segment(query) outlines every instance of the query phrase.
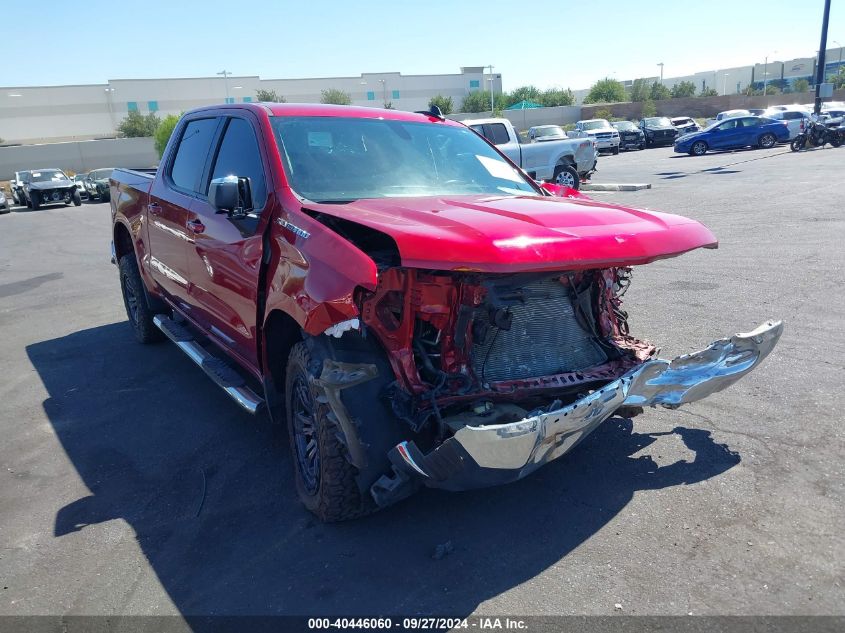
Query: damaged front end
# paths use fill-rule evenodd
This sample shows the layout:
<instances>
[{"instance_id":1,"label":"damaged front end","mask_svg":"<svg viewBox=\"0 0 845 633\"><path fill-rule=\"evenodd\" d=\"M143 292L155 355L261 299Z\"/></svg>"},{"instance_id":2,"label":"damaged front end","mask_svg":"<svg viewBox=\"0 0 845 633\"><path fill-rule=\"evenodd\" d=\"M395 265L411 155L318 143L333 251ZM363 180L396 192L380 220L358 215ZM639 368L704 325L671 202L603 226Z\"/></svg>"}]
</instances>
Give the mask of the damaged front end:
<instances>
[{"instance_id":1,"label":"damaged front end","mask_svg":"<svg viewBox=\"0 0 845 633\"><path fill-rule=\"evenodd\" d=\"M783 329L779 322L770 322L749 333L718 341L701 351L669 361L655 358L655 346L630 336L621 298L630 283L631 269L626 267L571 271L501 274L466 271L428 271L397 266L381 269L375 291L360 291L356 299L361 319L330 332L338 338L353 330L361 338L378 341L392 376L380 376L379 403L397 422L404 436L387 450L390 463L364 482L378 505L386 506L408 495L421 485L458 491L515 481L570 450L597 426L618 411L630 413L646 406L678 407L725 388L756 367L774 347ZM368 364L339 366L328 361L320 387L348 441L350 458L359 470L368 466L362 451L355 450L356 436L367 427L366 408L349 411L340 384L372 380L378 375Z\"/></svg>"}]
</instances>

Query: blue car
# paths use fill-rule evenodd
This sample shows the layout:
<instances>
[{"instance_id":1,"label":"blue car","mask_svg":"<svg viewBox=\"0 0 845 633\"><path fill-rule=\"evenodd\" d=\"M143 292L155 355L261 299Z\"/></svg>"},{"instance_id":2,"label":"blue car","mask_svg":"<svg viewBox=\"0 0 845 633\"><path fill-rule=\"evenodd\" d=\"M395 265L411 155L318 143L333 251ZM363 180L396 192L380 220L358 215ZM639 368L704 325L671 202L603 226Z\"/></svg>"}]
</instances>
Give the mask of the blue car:
<instances>
[{"instance_id":1,"label":"blue car","mask_svg":"<svg viewBox=\"0 0 845 633\"><path fill-rule=\"evenodd\" d=\"M778 121L764 117L752 116L742 116L717 122L701 131L683 135L674 141L674 151L680 153L687 153L697 156L703 155L709 150L723 150L750 147L771 148L778 142L787 142L790 135L785 121Z\"/></svg>"}]
</instances>

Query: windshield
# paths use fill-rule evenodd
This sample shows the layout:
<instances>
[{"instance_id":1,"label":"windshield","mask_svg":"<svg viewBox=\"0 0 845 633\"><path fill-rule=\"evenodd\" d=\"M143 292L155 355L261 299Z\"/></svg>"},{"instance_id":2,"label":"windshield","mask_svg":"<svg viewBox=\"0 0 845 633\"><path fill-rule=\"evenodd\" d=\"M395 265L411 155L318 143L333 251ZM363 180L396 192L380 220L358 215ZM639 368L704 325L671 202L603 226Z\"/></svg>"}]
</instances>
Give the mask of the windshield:
<instances>
[{"instance_id":1,"label":"windshield","mask_svg":"<svg viewBox=\"0 0 845 633\"><path fill-rule=\"evenodd\" d=\"M86 176L86 174L76 174L73 178L73 180L78 182L84 180Z\"/></svg>"},{"instance_id":2,"label":"windshield","mask_svg":"<svg viewBox=\"0 0 845 633\"><path fill-rule=\"evenodd\" d=\"M645 119L645 124L648 126L671 126L670 120L666 117L650 117Z\"/></svg>"},{"instance_id":3,"label":"windshield","mask_svg":"<svg viewBox=\"0 0 845 633\"><path fill-rule=\"evenodd\" d=\"M610 127L608 122L602 119L598 119L600 120L587 121L582 124L582 129L586 130L599 129Z\"/></svg>"},{"instance_id":4,"label":"windshield","mask_svg":"<svg viewBox=\"0 0 845 633\"><path fill-rule=\"evenodd\" d=\"M622 121L620 122L616 122L612 124L617 130L624 131L632 131L637 129L633 123L629 121Z\"/></svg>"},{"instance_id":5,"label":"windshield","mask_svg":"<svg viewBox=\"0 0 845 633\"><path fill-rule=\"evenodd\" d=\"M675 118L677 119L672 119L672 123L677 126L680 125L686 125L692 122L693 121L689 118Z\"/></svg>"},{"instance_id":6,"label":"windshield","mask_svg":"<svg viewBox=\"0 0 845 633\"><path fill-rule=\"evenodd\" d=\"M335 117L280 117L271 119L290 187L301 196L317 202L345 202L363 198L480 194L535 195L539 192L520 171L512 166L474 132L465 127L391 120Z\"/></svg>"},{"instance_id":7,"label":"windshield","mask_svg":"<svg viewBox=\"0 0 845 633\"><path fill-rule=\"evenodd\" d=\"M107 179L110 178L113 169L109 168L110 169L101 169L90 172L90 175L93 180Z\"/></svg>"},{"instance_id":8,"label":"windshield","mask_svg":"<svg viewBox=\"0 0 845 633\"><path fill-rule=\"evenodd\" d=\"M54 180L61 180L67 178L61 170L47 169L48 170L35 171L31 173L31 182L46 182Z\"/></svg>"},{"instance_id":9,"label":"windshield","mask_svg":"<svg viewBox=\"0 0 845 633\"><path fill-rule=\"evenodd\" d=\"M535 137L540 138L540 137L559 136L565 136L563 129L559 126L545 126L541 127L535 128Z\"/></svg>"}]
</instances>

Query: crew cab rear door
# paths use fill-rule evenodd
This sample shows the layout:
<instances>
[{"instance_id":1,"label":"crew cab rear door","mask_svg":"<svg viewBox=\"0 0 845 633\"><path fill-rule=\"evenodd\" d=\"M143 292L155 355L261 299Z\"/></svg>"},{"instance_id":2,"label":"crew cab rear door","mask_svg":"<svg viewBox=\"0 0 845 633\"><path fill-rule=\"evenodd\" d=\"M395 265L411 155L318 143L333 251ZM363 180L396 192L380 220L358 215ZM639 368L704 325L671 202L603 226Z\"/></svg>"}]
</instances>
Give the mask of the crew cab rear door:
<instances>
[{"instance_id":1,"label":"crew cab rear door","mask_svg":"<svg viewBox=\"0 0 845 633\"><path fill-rule=\"evenodd\" d=\"M150 273L155 281L174 302L184 308L188 298L187 247L192 238L186 225L189 209L197 198L203 173L207 170L208 155L220 121L218 117L207 116L190 119L179 129L180 139L174 150L170 152L161 166L151 188L147 207L148 235L150 256L149 265Z\"/></svg>"},{"instance_id":2,"label":"crew cab rear door","mask_svg":"<svg viewBox=\"0 0 845 633\"><path fill-rule=\"evenodd\" d=\"M191 207L186 223L192 239L187 250L190 285L188 300L191 306L191 315L203 329L247 369L257 372L258 358L256 335L259 277L262 255L262 218L271 212L272 175L265 159L267 155L257 119L250 112L227 110L222 119L221 129L212 148L210 165L201 188L201 195ZM251 198L245 217L235 217L218 211L208 202L207 195L210 180L233 175L250 181Z\"/></svg>"}]
</instances>

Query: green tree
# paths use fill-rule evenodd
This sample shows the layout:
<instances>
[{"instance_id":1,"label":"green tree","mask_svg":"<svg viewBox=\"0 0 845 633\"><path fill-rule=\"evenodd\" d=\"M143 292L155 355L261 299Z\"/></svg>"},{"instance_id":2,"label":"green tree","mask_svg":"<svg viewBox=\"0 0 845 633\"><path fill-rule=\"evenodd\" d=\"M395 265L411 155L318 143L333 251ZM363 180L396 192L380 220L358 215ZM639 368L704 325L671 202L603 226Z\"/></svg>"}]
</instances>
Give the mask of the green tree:
<instances>
[{"instance_id":1,"label":"green tree","mask_svg":"<svg viewBox=\"0 0 845 633\"><path fill-rule=\"evenodd\" d=\"M698 96L701 97L708 97L719 96L718 92L715 88L709 87L703 87Z\"/></svg>"},{"instance_id":2,"label":"green tree","mask_svg":"<svg viewBox=\"0 0 845 633\"><path fill-rule=\"evenodd\" d=\"M161 121L154 133L154 143L160 159L162 157L168 142L181 116L170 114Z\"/></svg>"},{"instance_id":3,"label":"green tree","mask_svg":"<svg viewBox=\"0 0 845 633\"><path fill-rule=\"evenodd\" d=\"M491 98L491 93L488 91L476 91L470 93L465 97L461 106L461 112L469 113L480 112L485 112L490 110ZM494 96L494 111L502 110L507 107L506 99L503 95L499 94Z\"/></svg>"},{"instance_id":4,"label":"green tree","mask_svg":"<svg viewBox=\"0 0 845 633\"><path fill-rule=\"evenodd\" d=\"M518 88L506 95L506 107L525 100L536 102L540 101L542 93L538 88L532 85L526 85Z\"/></svg>"},{"instance_id":5,"label":"green tree","mask_svg":"<svg viewBox=\"0 0 845 633\"><path fill-rule=\"evenodd\" d=\"M632 84L630 92L630 100L633 102L642 102L648 100L650 96L650 88L645 78L637 78Z\"/></svg>"},{"instance_id":6,"label":"green tree","mask_svg":"<svg viewBox=\"0 0 845 633\"><path fill-rule=\"evenodd\" d=\"M767 85L766 87L765 94L768 95L777 95L782 93L782 91L778 86L774 85Z\"/></svg>"},{"instance_id":7,"label":"green tree","mask_svg":"<svg viewBox=\"0 0 845 633\"><path fill-rule=\"evenodd\" d=\"M753 85L749 84L742 92L745 96L756 96L762 94L762 90L756 89ZM704 89L699 96L709 96L704 94Z\"/></svg>"},{"instance_id":8,"label":"green tree","mask_svg":"<svg viewBox=\"0 0 845 633\"><path fill-rule=\"evenodd\" d=\"M650 99L654 101L668 99L671 97L671 93L667 87L657 81L654 81L650 88Z\"/></svg>"},{"instance_id":9,"label":"green tree","mask_svg":"<svg viewBox=\"0 0 845 633\"><path fill-rule=\"evenodd\" d=\"M694 83L689 81L683 81L674 85L671 90L671 98L677 98L694 97L696 91Z\"/></svg>"},{"instance_id":10,"label":"green tree","mask_svg":"<svg viewBox=\"0 0 845 633\"><path fill-rule=\"evenodd\" d=\"M121 136L126 137L150 137L154 136L155 132L161 121L153 112L145 116L136 111L132 111L118 124L118 131Z\"/></svg>"},{"instance_id":11,"label":"green tree","mask_svg":"<svg viewBox=\"0 0 845 633\"><path fill-rule=\"evenodd\" d=\"M809 80L801 78L794 81L791 85L791 92L805 92L810 89Z\"/></svg>"},{"instance_id":12,"label":"green tree","mask_svg":"<svg viewBox=\"0 0 845 633\"><path fill-rule=\"evenodd\" d=\"M606 78L595 83L591 88L588 94L584 99L584 104L599 103L605 103L624 102L627 98L626 92L622 83L613 79Z\"/></svg>"},{"instance_id":13,"label":"green tree","mask_svg":"<svg viewBox=\"0 0 845 633\"><path fill-rule=\"evenodd\" d=\"M644 102L643 103L641 112L643 117L652 117L657 115L657 111L655 102L649 99Z\"/></svg>"},{"instance_id":14,"label":"green tree","mask_svg":"<svg viewBox=\"0 0 845 633\"><path fill-rule=\"evenodd\" d=\"M452 112L454 107L452 98L438 94L432 97L429 101L429 108L436 105L440 110L442 114L447 115Z\"/></svg>"},{"instance_id":15,"label":"green tree","mask_svg":"<svg viewBox=\"0 0 845 633\"><path fill-rule=\"evenodd\" d=\"M326 104L347 105L351 105L351 96L347 93L341 90L332 88L321 91L321 103Z\"/></svg>"},{"instance_id":16,"label":"green tree","mask_svg":"<svg viewBox=\"0 0 845 633\"><path fill-rule=\"evenodd\" d=\"M275 90L265 89L260 89L256 90L256 99L261 102L265 102L286 103L286 99L282 95L278 94Z\"/></svg>"},{"instance_id":17,"label":"green tree","mask_svg":"<svg viewBox=\"0 0 845 633\"><path fill-rule=\"evenodd\" d=\"M547 107L564 106L569 106L575 103L574 95L570 89L551 88L542 92L539 101L542 105Z\"/></svg>"},{"instance_id":18,"label":"green tree","mask_svg":"<svg viewBox=\"0 0 845 633\"><path fill-rule=\"evenodd\" d=\"M829 78L833 85L834 89L840 89L845 87L845 67L840 67L838 73Z\"/></svg>"}]
</instances>

